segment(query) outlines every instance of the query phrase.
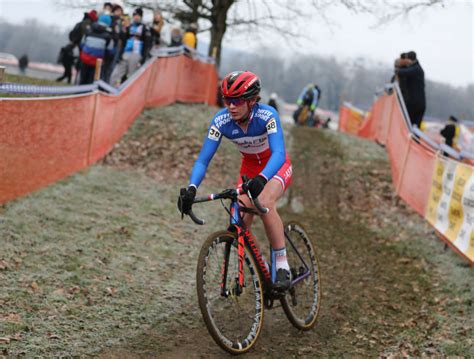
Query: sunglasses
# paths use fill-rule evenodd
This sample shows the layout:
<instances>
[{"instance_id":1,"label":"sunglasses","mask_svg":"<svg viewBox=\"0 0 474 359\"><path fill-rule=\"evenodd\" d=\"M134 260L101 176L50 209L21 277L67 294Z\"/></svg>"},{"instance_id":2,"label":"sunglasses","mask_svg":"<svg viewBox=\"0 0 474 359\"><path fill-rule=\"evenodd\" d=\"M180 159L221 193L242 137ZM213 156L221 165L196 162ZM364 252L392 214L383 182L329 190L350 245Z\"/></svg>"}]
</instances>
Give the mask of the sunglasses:
<instances>
[{"instance_id":1,"label":"sunglasses","mask_svg":"<svg viewBox=\"0 0 474 359\"><path fill-rule=\"evenodd\" d=\"M237 107L242 105L247 102L247 100L240 98L229 98L223 97L224 104L227 106L233 105Z\"/></svg>"}]
</instances>

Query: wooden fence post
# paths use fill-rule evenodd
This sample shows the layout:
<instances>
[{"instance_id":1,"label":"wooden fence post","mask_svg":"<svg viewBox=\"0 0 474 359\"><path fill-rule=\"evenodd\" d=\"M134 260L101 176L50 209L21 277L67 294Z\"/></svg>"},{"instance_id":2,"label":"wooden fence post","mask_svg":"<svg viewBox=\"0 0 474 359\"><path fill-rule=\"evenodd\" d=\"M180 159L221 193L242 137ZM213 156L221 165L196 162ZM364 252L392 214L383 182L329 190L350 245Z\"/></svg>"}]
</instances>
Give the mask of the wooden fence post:
<instances>
[{"instance_id":1,"label":"wooden fence post","mask_svg":"<svg viewBox=\"0 0 474 359\"><path fill-rule=\"evenodd\" d=\"M101 76L101 71L103 60L99 58L100 59L97 59L95 68L94 81L99 81Z\"/></svg>"}]
</instances>

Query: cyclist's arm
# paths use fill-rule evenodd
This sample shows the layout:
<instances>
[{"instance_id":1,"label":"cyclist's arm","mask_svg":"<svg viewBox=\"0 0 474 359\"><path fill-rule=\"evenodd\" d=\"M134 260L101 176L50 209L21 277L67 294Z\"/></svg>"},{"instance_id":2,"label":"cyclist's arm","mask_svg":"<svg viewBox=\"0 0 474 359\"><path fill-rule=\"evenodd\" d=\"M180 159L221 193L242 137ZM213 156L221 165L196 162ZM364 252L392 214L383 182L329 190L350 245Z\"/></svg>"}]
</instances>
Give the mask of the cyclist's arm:
<instances>
[{"instance_id":1,"label":"cyclist's arm","mask_svg":"<svg viewBox=\"0 0 474 359\"><path fill-rule=\"evenodd\" d=\"M313 90L313 100L311 105L310 110L313 111L315 110L318 104L318 98L319 92L315 87Z\"/></svg>"},{"instance_id":2,"label":"cyclist's arm","mask_svg":"<svg viewBox=\"0 0 474 359\"><path fill-rule=\"evenodd\" d=\"M303 102L304 95L306 94L307 88L308 87L304 87L302 91L298 97L297 102L298 105L301 105Z\"/></svg>"},{"instance_id":3,"label":"cyclist's arm","mask_svg":"<svg viewBox=\"0 0 474 359\"><path fill-rule=\"evenodd\" d=\"M269 145L271 152L271 156L268 162L265 167L260 174L268 180L272 178L275 175L285 162L286 158L286 153L283 132L278 114L274 112L274 116L268 120L266 125L268 137Z\"/></svg>"},{"instance_id":4,"label":"cyclist's arm","mask_svg":"<svg viewBox=\"0 0 474 359\"><path fill-rule=\"evenodd\" d=\"M200 153L193 167L190 179L189 186L193 186L198 188L204 177L206 173L208 166L219 146L222 139L222 134L213 123L209 128L208 133L203 145Z\"/></svg>"}]
</instances>

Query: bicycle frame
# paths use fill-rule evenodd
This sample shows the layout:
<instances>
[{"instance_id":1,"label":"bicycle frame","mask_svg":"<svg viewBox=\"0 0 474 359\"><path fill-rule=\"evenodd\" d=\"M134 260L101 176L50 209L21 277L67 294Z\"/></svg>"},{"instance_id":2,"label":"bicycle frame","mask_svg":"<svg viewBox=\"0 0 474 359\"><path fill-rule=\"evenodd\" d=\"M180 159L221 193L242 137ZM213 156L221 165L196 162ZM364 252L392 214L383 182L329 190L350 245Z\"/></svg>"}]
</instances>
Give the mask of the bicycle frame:
<instances>
[{"instance_id":1,"label":"bicycle frame","mask_svg":"<svg viewBox=\"0 0 474 359\"><path fill-rule=\"evenodd\" d=\"M226 190L218 194L212 194L206 197L195 198L194 203L206 202L218 199L230 199L231 203L229 209L226 208L229 214L229 231L237 233L238 269L238 277L236 281L236 286L229 291L227 287L228 267L231 248L231 243L226 245L222 267L221 295L226 297L230 295L240 295L244 286L244 274L243 270L245 250L246 245L257 265L257 269L260 273L263 280L264 292L271 298L281 296L281 293L275 293L272 290L273 284L276 278L275 259L272 252L271 264L267 262L260 251L254 237L246 227L242 216L242 212L248 212L254 214L260 215L264 208L254 199L253 201L259 211L240 206L237 196L246 193L240 188L233 190ZM290 289L299 282L310 276L311 272L309 267L289 236L285 231L286 240L296 253L301 262L303 271L302 273L293 273L293 278L290 285ZM200 224L205 222L200 220L191 212L190 215L194 222Z\"/></svg>"}]
</instances>

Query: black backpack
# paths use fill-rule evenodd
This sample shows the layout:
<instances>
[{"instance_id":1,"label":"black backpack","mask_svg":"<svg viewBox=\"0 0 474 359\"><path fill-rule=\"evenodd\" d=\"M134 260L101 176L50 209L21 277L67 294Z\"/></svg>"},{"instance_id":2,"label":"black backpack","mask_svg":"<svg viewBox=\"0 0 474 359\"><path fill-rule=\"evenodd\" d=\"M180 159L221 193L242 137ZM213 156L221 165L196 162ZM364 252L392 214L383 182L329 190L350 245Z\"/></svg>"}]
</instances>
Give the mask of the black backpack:
<instances>
[{"instance_id":1,"label":"black backpack","mask_svg":"<svg viewBox=\"0 0 474 359\"><path fill-rule=\"evenodd\" d=\"M76 24L69 34L69 40L73 43L77 45L79 45L81 41L82 37L82 21Z\"/></svg>"}]
</instances>

